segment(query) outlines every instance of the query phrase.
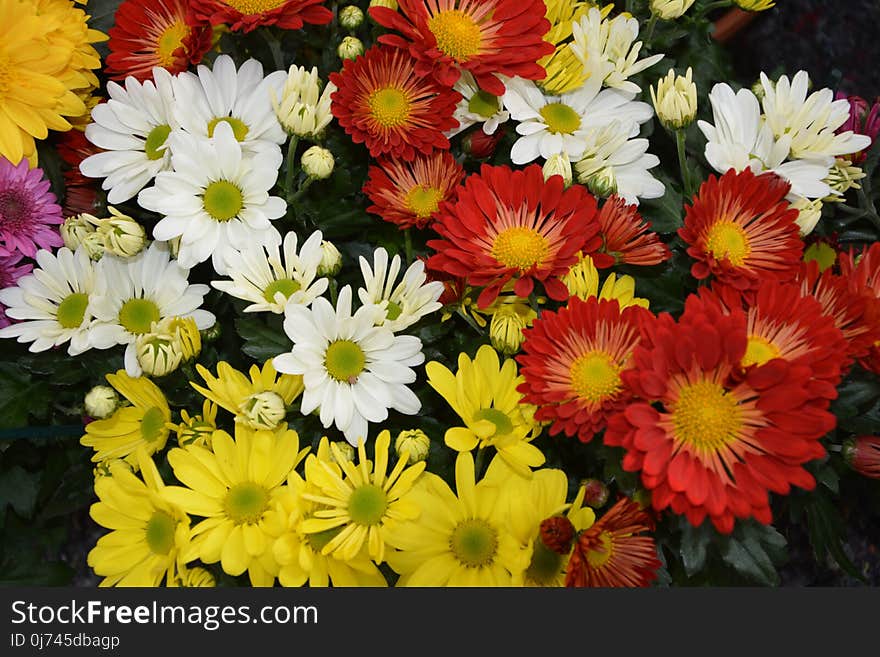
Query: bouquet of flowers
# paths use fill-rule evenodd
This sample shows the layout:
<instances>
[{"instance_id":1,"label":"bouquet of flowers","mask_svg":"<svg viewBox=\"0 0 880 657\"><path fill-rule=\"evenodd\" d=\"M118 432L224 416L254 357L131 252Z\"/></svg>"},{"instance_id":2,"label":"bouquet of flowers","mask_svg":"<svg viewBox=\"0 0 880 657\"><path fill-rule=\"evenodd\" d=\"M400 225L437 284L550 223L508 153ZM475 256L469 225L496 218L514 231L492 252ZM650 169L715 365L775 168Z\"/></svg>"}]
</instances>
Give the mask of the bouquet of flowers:
<instances>
[{"instance_id":1,"label":"bouquet of flowers","mask_svg":"<svg viewBox=\"0 0 880 657\"><path fill-rule=\"evenodd\" d=\"M712 33L722 11L772 11L772 0L639 0L623 2L540 0L0 0L0 559L7 582L115 586L652 586L779 582L791 545L808 540L811 558L861 576L844 548L847 514L875 514L880 500L880 224L876 193L880 107L842 90L814 88L807 71L767 71L757 80L735 80L729 54Z\"/></svg>"}]
</instances>

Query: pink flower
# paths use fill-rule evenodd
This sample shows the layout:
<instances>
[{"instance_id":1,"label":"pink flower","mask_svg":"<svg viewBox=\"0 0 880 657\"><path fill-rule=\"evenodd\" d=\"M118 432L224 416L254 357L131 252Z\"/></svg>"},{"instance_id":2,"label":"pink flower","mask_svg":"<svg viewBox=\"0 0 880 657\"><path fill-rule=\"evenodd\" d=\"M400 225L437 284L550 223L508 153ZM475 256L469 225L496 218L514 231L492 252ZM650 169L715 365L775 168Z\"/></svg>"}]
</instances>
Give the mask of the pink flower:
<instances>
[{"instance_id":1,"label":"pink flower","mask_svg":"<svg viewBox=\"0 0 880 657\"><path fill-rule=\"evenodd\" d=\"M0 290L15 285L19 278L31 272L33 268L33 264L21 264L22 258L20 254L17 253L12 255L0 256ZM12 323L5 313L5 306L0 302L0 329Z\"/></svg>"},{"instance_id":2,"label":"pink flower","mask_svg":"<svg viewBox=\"0 0 880 657\"><path fill-rule=\"evenodd\" d=\"M6 256L18 252L32 258L38 249L43 248L50 250L63 244L57 225L63 223L61 207L56 203L56 197L50 190L50 184L40 168L29 169L28 161L24 158L18 165L14 165L4 158L0 157L0 256Z\"/></svg>"},{"instance_id":3,"label":"pink flower","mask_svg":"<svg viewBox=\"0 0 880 657\"><path fill-rule=\"evenodd\" d=\"M880 96L871 105L863 98L859 96L849 96L839 91L835 94L835 99L848 99L850 106L850 118L838 128L837 133L848 131L869 136L873 143L880 131ZM846 156L855 164L859 164L865 161L869 147L859 152Z\"/></svg>"}]
</instances>

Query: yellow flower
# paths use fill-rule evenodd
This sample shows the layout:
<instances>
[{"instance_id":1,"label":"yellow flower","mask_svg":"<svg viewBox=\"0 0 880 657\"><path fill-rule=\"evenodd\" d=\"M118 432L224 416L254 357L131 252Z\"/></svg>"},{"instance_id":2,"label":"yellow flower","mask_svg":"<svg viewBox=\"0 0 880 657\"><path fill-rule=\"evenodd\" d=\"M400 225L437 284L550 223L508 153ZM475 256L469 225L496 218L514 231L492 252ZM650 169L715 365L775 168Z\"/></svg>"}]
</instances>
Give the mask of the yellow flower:
<instances>
[{"instance_id":1,"label":"yellow flower","mask_svg":"<svg viewBox=\"0 0 880 657\"><path fill-rule=\"evenodd\" d=\"M551 30L544 36L544 40L556 46L555 52L542 58L537 62L546 69L546 77L538 82L542 89L549 95L559 95L573 91L583 85L589 75L569 45L573 36L572 23L580 20L592 7L596 7L597 3L586 1L556 0L546 0L546 17L551 23ZM608 4L600 9L602 17L607 16L613 8L613 4Z\"/></svg>"},{"instance_id":2,"label":"yellow flower","mask_svg":"<svg viewBox=\"0 0 880 657\"><path fill-rule=\"evenodd\" d=\"M695 0L651 0L650 4L651 12L664 20L673 20L680 17L694 4Z\"/></svg>"},{"instance_id":3,"label":"yellow flower","mask_svg":"<svg viewBox=\"0 0 880 657\"><path fill-rule=\"evenodd\" d=\"M99 539L88 555L87 562L97 575L104 576L99 586L159 586L164 578L169 585L174 585L179 557L188 544L190 523L189 518L181 509L163 498L164 484L154 463L142 446L135 452L142 479L133 474L122 462L111 463L109 475L98 478L95 482L95 492L100 501L91 506L90 515L97 524L112 530Z\"/></svg>"},{"instance_id":4,"label":"yellow flower","mask_svg":"<svg viewBox=\"0 0 880 657\"><path fill-rule=\"evenodd\" d=\"M514 296L498 297L504 301L497 305L492 313L489 330L491 344L496 350L505 355L513 355L519 351L524 339L523 330L531 325L537 314L533 308L523 300Z\"/></svg>"},{"instance_id":5,"label":"yellow flower","mask_svg":"<svg viewBox=\"0 0 880 657\"><path fill-rule=\"evenodd\" d=\"M776 3L772 0L733 0L736 5L740 8L747 11L758 12L772 8Z\"/></svg>"},{"instance_id":6,"label":"yellow flower","mask_svg":"<svg viewBox=\"0 0 880 657\"><path fill-rule=\"evenodd\" d=\"M91 422L85 426L86 434L79 440L82 445L93 448L96 452L92 458L93 462L116 458L123 459L133 466L137 467L136 449L143 445L149 456L165 447L169 431L166 425L171 419L170 409L162 391L146 377L131 378L123 369L113 374L106 374L106 380L133 406L122 406L109 418Z\"/></svg>"},{"instance_id":7,"label":"yellow flower","mask_svg":"<svg viewBox=\"0 0 880 657\"><path fill-rule=\"evenodd\" d=\"M506 359L502 365L495 350L490 345L481 345L473 361L465 352L458 355L458 371L454 374L439 362L433 361L426 365L429 385L441 395L465 423L465 427L453 427L447 430L444 438L446 445L460 452L469 452L475 448L495 447L498 453L511 467L524 476L528 476L530 469L544 464L545 456L531 441L540 433L541 427L533 420L534 406L520 403L521 396L516 387L525 381L518 375L514 359Z\"/></svg>"},{"instance_id":8,"label":"yellow flower","mask_svg":"<svg viewBox=\"0 0 880 657\"><path fill-rule=\"evenodd\" d=\"M184 447L189 444L195 444L211 449L211 441L214 432L217 428L216 420L217 412L217 405L206 399L203 403L202 413L192 416L185 409L181 409L181 422L177 424L169 423L168 428L176 433L179 446Z\"/></svg>"},{"instance_id":9,"label":"yellow flower","mask_svg":"<svg viewBox=\"0 0 880 657\"><path fill-rule=\"evenodd\" d=\"M300 451L298 434L289 428L275 432L264 430L252 430L241 422L236 426L235 439L223 430L216 431L212 439L213 451L197 445L171 449L167 456L175 476L184 486L166 486L165 497L189 513L205 518L192 528L192 541L185 555L187 563L197 558L207 564L219 562L227 575L238 576L247 571L253 586L271 586L279 568L272 556L272 539L277 532L273 527L278 524L271 512L273 499L278 493L290 473L304 457L309 448Z\"/></svg>"},{"instance_id":10,"label":"yellow flower","mask_svg":"<svg viewBox=\"0 0 880 657\"><path fill-rule=\"evenodd\" d=\"M567 273L562 279L566 285L571 295L576 296L583 300L593 297L610 300L615 298L619 303L620 309L631 306L649 307L649 301L643 298L635 297L635 279L627 275L618 276L612 272L599 288L599 273L590 256L581 254L579 262L571 267Z\"/></svg>"}]
</instances>

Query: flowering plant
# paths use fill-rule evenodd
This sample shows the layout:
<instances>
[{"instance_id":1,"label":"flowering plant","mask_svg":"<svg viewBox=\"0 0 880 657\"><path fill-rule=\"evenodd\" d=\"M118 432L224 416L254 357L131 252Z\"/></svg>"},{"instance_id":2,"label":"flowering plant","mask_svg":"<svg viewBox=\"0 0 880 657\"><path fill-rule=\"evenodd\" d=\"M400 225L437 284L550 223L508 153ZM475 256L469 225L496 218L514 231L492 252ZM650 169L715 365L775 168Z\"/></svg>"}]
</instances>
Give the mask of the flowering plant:
<instances>
[{"instance_id":1,"label":"flowering plant","mask_svg":"<svg viewBox=\"0 0 880 657\"><path fill-rule=\"evenodd\" d=\"M722 3L699 0L601 3L552 0L256 0L0 0L0 492L0 557L9 581L117 586L640 586L743 583L776 585L807 530L813 558L862 577L845 548L846 513L877 518L880 416L880 219L876 206L878 106L840 90L812 88L808 71L765 72L756 81L735 81L729 53L711 34ZM741 10L770 11L773 2L735 0Z\"/></svg>"}]
</instances>

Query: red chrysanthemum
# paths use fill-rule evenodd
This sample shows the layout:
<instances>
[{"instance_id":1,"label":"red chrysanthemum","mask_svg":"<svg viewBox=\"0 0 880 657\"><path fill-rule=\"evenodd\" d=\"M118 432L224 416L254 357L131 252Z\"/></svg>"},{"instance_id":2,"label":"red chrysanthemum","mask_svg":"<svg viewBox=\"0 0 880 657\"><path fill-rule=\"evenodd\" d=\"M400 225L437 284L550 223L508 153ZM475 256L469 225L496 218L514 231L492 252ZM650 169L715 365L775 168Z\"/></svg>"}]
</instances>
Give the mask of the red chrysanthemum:
<instances>
[{"instance_id":1,"label":"red chrysanthemum","mask_svg":"<svg viewBox=\"0 0 880 657\"><path fill-rule=\"evenodd\" d=\"M413 61L403 52L396 49L376 47L355 59L345 61L341 72L330 73L329 79L338 88L332 95L331 112L355 143L364 143L376 159L386 154L404 160L413 160L417 153L429 154L434 149L449 150L450 143L443 133L459 124L452 114L461 95L457 92L439 85L434 79L416 74L412 67Z\"/></svg>"},{"instance_id":2,"label":"red chrysanthemum","mask_svg":"<svg viewBox=\"0 0 880 657\"><path fill-rule=\"evenodd\" d=\"M78 167L84 158L102 151L88 140L82 132L77 130L71 130L56 134L55 147L63 163L62 174L64 181L64 196L62 206L62 217L67 217L84 213L93 213L98 206L97 197L97 185L95 179L84 177Z\"/></svg>"},{"instance_id":3,"label":"red chrysanthemum","mask_svg":"<svg viewBox=\"0 0 880 657\"><path fill-rule=\"evenodd\" d=\"M634 204L627 204L625 199L613 194L602 205L598 218L603 244L599 252L593 256L595 266L600 269L610 267L616 264L627 264L648 266L662 263L671 257L671 252L668 246L661 241L655 232L650 231L650 222L645 221L638 212L638 207Z\"/></svg>"},{"instance_id":4,"label":"red chrysanthemum","mask_svg":"<svg viewBox=\"0 0 880 657\"><path fill-rule=\"evenodd\" d=\"M198 64L211 45L212 31L207 22L187 24L187 0L124 0L116 10L114 26L108 30L109 39L108 46L110 52L105 61L105 71L111 79L121 80L130 75L141 81L152 78L152 67L162 67L175 74L188 69L191 64Z\"/></svg>"},{"instance_id":5,"label":"red chrysanthemum","mask_svg":"<svg viewBox=\"0 0 880 657\"><path fill-rule=\"evenodd\" d=\"M748 168L739 173L732 169L717 179L713 174L702 186L692 205L687 207L683 226L677 233L689 246L687 252L695 261L690 272L696 279L704 279L712 275L718 280L740 289L755 288L760 280L771 277L781 280L793 280L799 271L803 248L796 220L800 214L784 198L790 188L789 183L771 172L757 176Z\"/></svg>"},{"instance_id":6,"label":"red chrysanthemum","mask_svg":"<svg viewBox=\"0 0 880 657\"><path fill-rule=\"evenodd\" d=\"M505 87L496 74L535 80L543 79L547 73L536 61L556 50L552 44L542 39L552 26L545 16L546 8L543 0L399 0L399 12L383 7L372 7L369 11L372 18L382 25L400 33L380 35L379 42L405 50L415 61L416 72L424 75L433 74L441 84L450 87L459 79L461 69L470 71L482 89L499 97L505 93Z\"/></svg>"},{"instance_id":7,"label":"red chrysanthemum","mask_svg":"<svg viewBox=\"0 0 880 657\"><path fill-rule=\"evenodd\" d=\"M748 341L746 313L736 307L726 314L720 307L692 294L686 301L685 311L677 323L666 312L644 325L642 340L633 353L634 368L620 373L625 384L641 399L609 419L603 442L626 449L622 465L626 471L641 471L642 484L651 491L652 507L659 511L670 507L676 514L684 514L695 527L708 517L721 533L731 533L736 518L753 517L766 524L772 520L768 493L788 494L792 485L811 490L816 482L802 464L826 455L819 439L836 426L836 419L813 394L811 368L779 359L740 372Z\"/></svg>"},{"instance_id":8,"label":"red chrysanthemum","mask_svg":"<svg viewBox=\"0 0 880 657\"><path fill-rule=\"evenodd\" d=\"M566 569L565 586L570 587L622 587L637 588L646 587L655 580L662 563L658 558L655 540L652 536L643 534L653 529L651 518L639 504L628 498L621 498L616 504L588 529L581 532L576 541Z\"/></svg>"},{"instance_id":9,"label":"red chrysanthemum","mask_svg":"<svg viewBox=\"0 0 880 657\"><path fill-rule=\"evenodd\" d=\"M322 5L323 0L189 0L189 22L194 23L206 22L212 25L227 24L230 30L248 32L265 25L276 25L281 28L291 30L301 29L305 23L319 25L330 23L334 14L326 7Z\"/></svg>"},{"instance_id":10,"label":"red chrysanthemum","mask_svg":"<svg viewBox=\"0 0 880 657\"><path fill-rule=\"evenodd\" d=\"M616 411L623 409L632 397L620 377L620 371L629 368L633 350L640 338L640 321L651 312L637 306L629 306L621 311L617 300L599 300L593 297L585 301L573 296L566 306L556 312L544 311L524 333L522 353L516 357L525 381L517 390L524 395L522 401L537 406L535 420L553 421L549 431L552 436L564 431L568 437L577 435L584 444L605 427L608 417Z\"/></svg>"},{"instance_id":11,"label":"red chrysanthemum","mask_svg":"<svg viewBox=\"0 0 880 657\"><path fill-rule=\"evenodd\" d=\"M880 325L880 243L875 242L863 250L858 256L852 251L839 254L841 277L847 281L849 291L855 296L862 299L865 305L862 320L873 338L865 354L859 357L858 361L864 368L875 373L880 373L880 339L877 335L877 330Z\"/></svg>"},{"instance_id":12,"label":"red chrysanthemum","mask_svg":"<svg viewBox=\"0 0 880 657\"><path fill-rule=\"evenodd\" d=\"M396 224L402 229L412 227L423 228L431 222L438 209L441 201L454 200L457 188L464 177L464 170L449 151L438 150L428 155L419 155L411 162L388 158L381 159L376 166L371 166L363 191L373 204L366 210L379 215L386 221Z\"/></svg>"},{"instance_id":13,"label":"red chrysanthemum","mask_svg":"<svg viewBox=\"0 0 880 657\"><path fill-rule=\"evenodd\" d=\"M479 173L467 177L454 203L442 203L432 228L445 239L427 241L427 246L438 252L429 258L429 267L456 277L464 277L469 285L484 288L478 299L478 307L485 308L495 299L505 284L515 280L514 293L521 297L529 297L536 281L541 282L550 298L561 301L568 299L568 289L560 279L578 259L578 252L593 253L599 245L596 199L581 186L575 185L565 189L560 175L544 180L541 165L533 164L521 170L483 164Z\"/></svg>"}]
</instances>

